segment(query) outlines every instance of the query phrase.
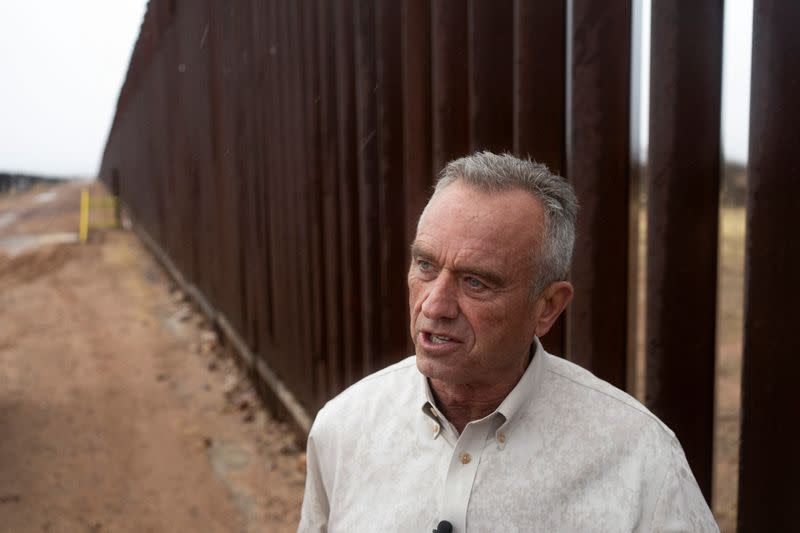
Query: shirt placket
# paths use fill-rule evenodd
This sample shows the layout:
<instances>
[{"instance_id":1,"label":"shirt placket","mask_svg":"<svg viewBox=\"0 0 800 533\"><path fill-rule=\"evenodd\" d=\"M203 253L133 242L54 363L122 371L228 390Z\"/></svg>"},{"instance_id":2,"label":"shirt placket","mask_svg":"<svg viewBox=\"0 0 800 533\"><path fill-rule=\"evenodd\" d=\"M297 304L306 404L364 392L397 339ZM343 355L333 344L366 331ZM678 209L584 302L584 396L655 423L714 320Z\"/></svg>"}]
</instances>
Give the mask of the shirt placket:
<instances>
[{"instance_id":1,"label":"shirt placket","mask_svg":"<svg viewBox=\"0 0 800 533\"><path fill-rule=\"evenodd\" d=\"M456 442L445 480L440 519L449 521L453 526L453 533L462 533L466 531L466 520L470 497L490 426L489 420L484 420L479 423L472 423L468 424Z\"/></svg>"}]
</instances>

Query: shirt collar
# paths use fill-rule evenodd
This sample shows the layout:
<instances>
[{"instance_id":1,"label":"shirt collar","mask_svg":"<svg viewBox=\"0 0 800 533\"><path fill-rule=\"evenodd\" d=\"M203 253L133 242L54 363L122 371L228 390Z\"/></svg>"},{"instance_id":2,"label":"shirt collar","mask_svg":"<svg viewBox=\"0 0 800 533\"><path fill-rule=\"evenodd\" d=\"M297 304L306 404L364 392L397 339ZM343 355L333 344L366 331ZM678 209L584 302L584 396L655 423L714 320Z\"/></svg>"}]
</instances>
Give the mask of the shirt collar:
<instances>
[{"instance_id":1,"label":"shirt collar","mask_svg":"<svg viewBox=\"0 0 800 533\"><path fill-rule=\"evenodd\" d=\"M524 405L530 401L538 390L545 363L545 353L539 338L535 336L531 349L533 355L532 359L519 381L494 412L488 416L502 415L504 421L501 426L507 433L513 428L513 422L518 416ZM422 413L437 423L442 425L446 420L436 405L428 379L424 375L420 374L423 384L425 398L421 406Z\"/></svg>"},{"instance_id":2,"label":"shirt collar","mask_svg":"<svg viewBox=\"0 0 800 533\"><path fill-rule=\"evenodd\" d=\"M529 403L538 390L542 373L542 369L544 365L545 353L540 341L536 336L531 347L533 356L531 361L523 375L512 390L498 407L496 411L501 413L506 419L505 427L510 426L522 410L525 404Z\"/></svg>"}]
</instances>

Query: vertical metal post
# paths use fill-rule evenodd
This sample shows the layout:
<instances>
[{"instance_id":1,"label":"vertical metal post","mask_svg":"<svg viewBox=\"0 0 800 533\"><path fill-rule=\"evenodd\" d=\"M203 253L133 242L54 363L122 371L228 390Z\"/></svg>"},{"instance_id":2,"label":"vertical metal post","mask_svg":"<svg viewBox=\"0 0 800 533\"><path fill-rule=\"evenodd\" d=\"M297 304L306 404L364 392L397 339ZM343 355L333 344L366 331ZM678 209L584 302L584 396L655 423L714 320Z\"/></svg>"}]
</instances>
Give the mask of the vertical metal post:
<instances>
[{"instance_id":1,"label":"vertical metal post","mask_svg":"<svg viewBox=\"0 0 800 533\"><path fill-rule=\"evenodd\" d=\"M361 306L363 324L362 335L362 361L366 373L376 370L375 361L380 349L379 345L381 317L379 255L380 250L379 233L379 154L376 86L377 82L375 38L376 24L376 9L373 0L355 0L354 13L356 110L358 141L358 169L359 219L361 278L362 295Z\"/></svg>"},{"instance_id":2,"label":"vertical metal post","mask_svg":"<svg viewBox=\"0 0 800 533\"><path fill-rule=\"evenodd\" d=\"M467 153L470 146L468 44L468 20L467 3L462 0L440 0L431 3L432 30L433 126L433 155L434 167L437 173L449 160Z\"/></svg>"},{"instance_id":3,"label":"vertical metal post","mask_svg":"<svg viewBox=\"0 0 800 533\"><path fill-rule=\"evenodd\" d=\"M649 154L650 170L648 209L648 227L646 359L646 403L678 436L694 474L707 500L711 497L714 408L718 207L720 175L720 110L723 6L717 0L691 3L655 2L652 7L650 116Z\"/></svg>"},{"instance_id":4,"label":"vertical metal post","mask_svg":"<svg viewBox=\"0 0 800 533\"><path fill-rule=\"evenodd\" d=\"M344 386L342 318L342 274L340 270L340 255L341 245L339 231L339 195L337 179L337 152L338 142L336 131L338 119L336 109L336 77L334 20L334 5L326 0L318 0L318 31L320 82L320 160L322 208L321 229L323 241L324 296L325 310L325 343L323 350L328 363L328 392L334 394L340 392ZM328 398L318 398L317 405L323 405Z\"/></svg>"},{"instance_id":5,"label":"vertical metal post","mask_svg":"<svg viewBox=\"0 0 800 533\"><path fill-rule=\"evenodd\" d=\"M87 188L81 189L80 204L79 233L80 242L84 243L87 242L89 225L89 192Z\"/></svg>"},{"instance_id":6,"label":"vertical metal post","mask_svg":"<svg viewBox=\"0 0 800 533\"><path fill-rule=\"evenodd\" d=\"M800 106L797 99L797 88L800 84L800 34L796 25L800 19L800 3L771 0L756 0L753 21L752 85L751 94L749 166L745 279L744 354L742 393L742 422L739 488L738 528L742 532L795 530L797 525L796 503L800 498L800 464L795 426L800 412L797 385L800 380L800 336L797 331L800 320L800 240L797 236L800 184L797 173L800 168Z\"/></svg>"},{"instance_id":7,"label":"vertical metal post","mask_svg":"<svg viewBox=\"0 0 800 533\"><path fill-rule=\"evenodd\" d=\"M403 144L404 148L405 220L405 240L408 244L415 237L417 220L431 192L435 172L432 161L431 76L431 6L429 0L408 0L403 3L403 113L404 131ZM407 255L406 264L410 260Z\"/></svg>"},{"instance_id":8,"label":"vertical metal post","mask_svg":"<svg viewBox=\"0 0 800 533\"><path fill-rule=\"evenodd\" d=\"M628 251L629 185L629 120L631 8L628 2L597 2L590 0L571 0L568 4L568 38L567 111L567 176L574 185L581 207L577 230L576 249L571 276L575 291L575 297L568 314L568 357L615 385L624 388L626 384Z\"/></svg>"},{"instance_id":9,"label":"vertical metal post","mask_svg":"<svg viewBox=\"0 0 800 533\"><path fill-rule=\"evenodd\" d=\"M513 145L513 117L514 113L513 82L514 39L513 24L513 0L469 0L469 13L470 117L470 147L471 151L484 150L499 152L511 150Z\"/></svg>"},{"instance_id":10,"label":"vertical metal post","mask_svg":"<svg viewBox=\"0 0 800 533\"><path fill-rule=\"evenodd\" d=\"M405 205L400 199L404 198L404 151L402 59L402 4L394 0L377 0L376 5L376 50L378 145L378 194L380 237L379 259L380 281L379 300L374 304L381 307L379 348L376 359L376 367L382 367L395 362L407 355L406 350L408 335L407 328L398 327L408 320L406 281L407 265L405 261L408 245L405 240Z\"/></svg>"},{"instance_id":11,"label":"vertical metal post","mask_svg":"<svg viewBox=\"0 0 800 533\"><path fill-rule=\"evenodd\" d=\"M358 140L356 116L355 61L353 26L354 0L342 0L335 4L337 129L338 159L337 177L339 185L340 239L342 246L341 252L343 341L345 383L352 383L363 375L362 344L363 317L360 304L361 292L360 240L358 217L358 152L360 144Z\"/></svg>"},{"instance_id":12,"label":"vertical metal post","mask_svg":"<svg viewBox=\"0 0 800 533\"><path fill-rule=\"evenodd\" d=\"M321 119L320 114L321 92L320 65L318 41L318 19L322 10L313 2L298 2L302 57L300 65L302 76L301 81L304 88L302 106L305 116L304 138L302 142L305 180L305 188L307 252L305 260L311 266L305 281L310 285L310 323L307 329L311 339L309 354L314 377L308 401L310 405L332 396L328 386L331 371L326 353L327 345L326 312L324 282L324 251L322 219L323 203L321 155ZM308 387L307 375L300 383Z\"/></svg>"},{"instance_id":13,"label":"vertical metal post","mask_svg":"<svg viewBox=\"0 0 800 533\"><path fill-rule=\"evenodd\" d=\"M564 167L565 149L565 53L566 9L562 0L531 2L524 0L516 0L514 8L514 47L513 140L514 152L523 157L529 156L546 165L555 173L561 173ZM563 314L547 335L541 339L545 347L551 353L563 355L565 350L565 322Z\"/></svg>"}]
</instances>

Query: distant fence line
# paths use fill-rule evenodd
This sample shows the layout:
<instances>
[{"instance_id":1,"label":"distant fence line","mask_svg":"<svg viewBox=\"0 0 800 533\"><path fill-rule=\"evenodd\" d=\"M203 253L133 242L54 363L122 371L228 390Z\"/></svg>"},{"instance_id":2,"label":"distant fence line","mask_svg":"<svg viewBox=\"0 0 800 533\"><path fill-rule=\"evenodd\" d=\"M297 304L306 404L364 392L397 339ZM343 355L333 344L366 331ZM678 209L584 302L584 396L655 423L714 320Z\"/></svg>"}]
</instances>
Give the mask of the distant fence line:
<instances>
[{"instance_id":1,"label":"distant fence line","mask_svg":"<svg viewBox=\"0 0 800 533\"><path fill-rule=\"evenodd\" d=\"M4 194L13 191L24 191L38 184L45 184L50 185L60 183L61 179L21 174L0 173L0 194Z\"/></svg>"},{"instance_id":2,"label":"distant fence line","mask_svg":"<svg viewBox=\"0 0 800 533\"><path fill-rule=\"evenodd\" d=\"M531 154L573 182L582 205L572 278L576 291L574 305L544 343L614 384L631 390L635 308L636 166L631 165L631 7L630 2L489 0L249 0L151 0L121 93L100 174L119 193L136 221L241 337L255 356L311 415L327 399L363 375L410 353L405 282L407 247L437 171L449 159L479 149ZM710 497L712 471L718 211L720 171L720 108L723 4L709 0L690 3L652 2L647 289L647 403L678 435L706 498ZM800 111L791 90L800 74L800 40L792 23L800 20L800 3L755 0L743 401L739 527L743 530L785 530L797 492L798 462L781 426L797 417L794 387L800 377L800 338L791 328L798 320L800 254L797 236L785 238L800 198L798 127Z\"/></svg>"}]
</instances>

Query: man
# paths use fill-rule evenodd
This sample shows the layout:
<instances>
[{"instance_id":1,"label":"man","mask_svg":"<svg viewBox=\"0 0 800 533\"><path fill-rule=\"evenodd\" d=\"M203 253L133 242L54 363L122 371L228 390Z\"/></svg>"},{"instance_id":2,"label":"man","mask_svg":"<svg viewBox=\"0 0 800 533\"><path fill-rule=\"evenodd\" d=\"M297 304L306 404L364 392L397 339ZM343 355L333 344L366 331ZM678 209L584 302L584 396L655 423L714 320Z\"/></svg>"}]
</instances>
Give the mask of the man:
<instances>
[{"instance_id":1,"label":"man","mask_svg":"<svg viewBox=\"0 0 800 533\"><path fill-rule=\"evenodd\" d=\"M514 157L483 152L448 163L419 221L408 275L411 331L417 354L359 381L320 410L308 440L308 475L299 531L365 532L494 531L718 531L674 434L633 398L575 365L545 352L537 339L548 331L571 299L574 291L566 279L573 249L577 203L570 185L541 165Z\"/></svg>"}]
</instances>

